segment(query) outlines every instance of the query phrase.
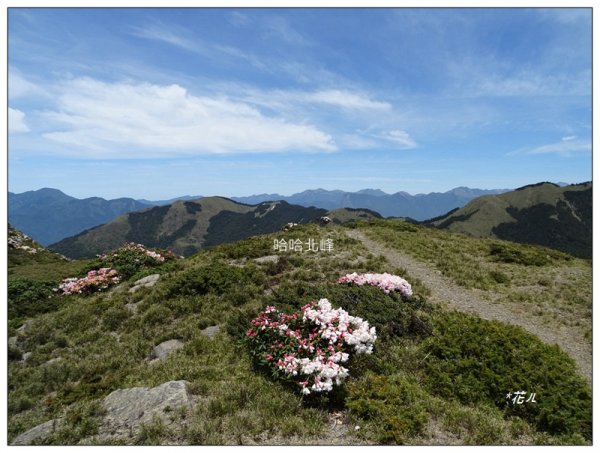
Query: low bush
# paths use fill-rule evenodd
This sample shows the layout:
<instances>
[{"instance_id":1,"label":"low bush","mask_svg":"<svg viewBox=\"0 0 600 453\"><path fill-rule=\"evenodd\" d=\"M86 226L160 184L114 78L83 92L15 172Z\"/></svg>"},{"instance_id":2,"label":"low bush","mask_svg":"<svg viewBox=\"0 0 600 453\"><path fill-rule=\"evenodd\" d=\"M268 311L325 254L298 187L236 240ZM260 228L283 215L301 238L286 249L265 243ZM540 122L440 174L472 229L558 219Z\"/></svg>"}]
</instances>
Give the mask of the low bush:
<instances>
[{"instance_id":1,"label":"low bush","mask_svg":"<svg viewBox=\"0 0 600 453\"><path fill-rule=\"evenodd\" d=\"M215 261L206 266L190 269L177 275L170 279L167 288L167 295L171 297L179 295L188 296L204 295L209 293L221 295L233 290L238 287L243 287L249 284L262 285L264 278L264 274L254 266L250 266L242 268L227 265L220 261Z\"/></svg>"},{"instance_id":2,"label":"low bush","mask_svg":"<svg viewBox=\"0 0 600 453\"><path fill-rule=\"evenodd\" d=\"M422 345L428 358L425 362L427 377L427 387L434 393L446 398L454 398L465 404L481 403L492 404L504 410L507 416L516 415L532 423L540 430L553 434L580 434L591 440L592 427L591 420L591 393L585 381L577 374L575 362L556 346L545 345L538 338L518 327L481 319L468 314L441 312L432 318L433 334ZM513 404L507 396L518 391L536 394L536 403Z\"/></svg>"},{"instance_id":3,"label":"low bush","mask_svg":"<svg viewBox=\"0 0 600 453\"><path fill-rule=\"evenodd\" d=\"M551 263L556 260L568 261L572 258L563 253L556 251L539 247L520 244L512 244L505 242L497 242L490 245L489 254L494 260L506 263L513 263L528 266L543 266Z\"/></svg>"},{"instance_id":4,"label":"low bush","mask_svg":"<svg viewBox=\"0 0 600 453\"><path fill-rule=\"evenodd\" d=\"M175 256L171 251L158 249L151 249L139 244L133 243L129 243L109 253L98 256L97 260L91 262L86 270L90 270L105 267L109 267L116 270L124 281L146 269L152 269L160 267L175 260Z\"/></svg>"},{"instance_id":5,"label":"low bush","mask_svg":"<svg viewBox=\"0 0 600 453\"><path fill-rule=\"evenodd\" d=\"M409 438L419 434L422 432L428 419L427 402L430 397L419 385L404 375L380 376L369 373L359 380L348 384L346 395L346 407L351 410L354 415L364 420L368 426L361 427L361 431L371 431L371 435L377 443L390 444L402 444Z\"/></svg>"},{"instance_id":6,"label":"low bush","mask_svg":"<svg viewBox=\"0 0 600 453\"><path fill-rule=\"evenodd\" d=\"M56 295L53 289L56 285L56 282L44 281L37 281L26 278L11 278L8 282L8 318L11 320L18 318L32 317L42 313L53 311L59 308L62 302Z\"/></svg>"},{"instance_id":7,"label":"low bush","mask_svg":"<svg viewBox=\"0 0 600 453\"><path fill-rule=\"evenodd\" d=\"M307 394L332 391L334 385L340 385L349 374L349 370L343 366L353 353L371 353L376 336L375 328L361 318L351 316L342 308L334 309L326 298L303 306L301 311L290 314L281 313L273 306L269 306L251 321L251 326L246 334L246 339L253 361L257 366L266 370L273 378L297 384L303 394Z\"/></svg>"}]
</instances>

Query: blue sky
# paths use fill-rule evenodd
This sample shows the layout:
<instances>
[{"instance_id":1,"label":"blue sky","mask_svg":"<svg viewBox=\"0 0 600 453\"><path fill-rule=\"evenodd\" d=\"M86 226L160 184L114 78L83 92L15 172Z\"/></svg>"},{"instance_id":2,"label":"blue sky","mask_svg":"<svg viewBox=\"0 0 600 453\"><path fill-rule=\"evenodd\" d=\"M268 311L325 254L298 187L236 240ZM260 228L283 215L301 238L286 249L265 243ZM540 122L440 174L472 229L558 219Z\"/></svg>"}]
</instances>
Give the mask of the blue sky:
<instances>
[{"instance_id":1,"label":"blue sky","mask_svg":"<svg viewBox=\"0 0 600 453\"><path fill-rule=\"evenodd\" d=\"M188 194L233 196L275 192L286 195L312 188L355 190L374 187L389 192L427 193L462 186L482 188L513 188L541 181L583 182L592 179L591 9L336 9L261 9L255 8L179 9L42 9L10 8L8 14L9 151L8 170L9 191L18 192L53 186L75 197L99 196L162 199Z\"/></svg>"}]
</instances>

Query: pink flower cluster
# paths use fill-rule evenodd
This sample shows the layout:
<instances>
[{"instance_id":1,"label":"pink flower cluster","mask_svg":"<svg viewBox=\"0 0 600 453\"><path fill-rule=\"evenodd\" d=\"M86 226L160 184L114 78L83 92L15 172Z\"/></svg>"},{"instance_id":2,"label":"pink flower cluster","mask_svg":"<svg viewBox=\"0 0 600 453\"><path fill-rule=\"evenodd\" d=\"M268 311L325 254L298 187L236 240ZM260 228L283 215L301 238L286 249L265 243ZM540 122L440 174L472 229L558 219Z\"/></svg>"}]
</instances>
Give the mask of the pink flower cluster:
<instances>
[{"instance_id":1,"label":"pink flower cluster","mask_svg":"<svg viewBox=\"0 0 600 453\"><path fill-rule=\"evenodd\" d=\"M302 393L331 391L334 384L339 385L348 375L348 369L341 365L349 360L351 352L371 354L373 348L373 344L377 337L375 327L369 327L369 323L360 318L351 316L341 308L333 309L328 299L322 299L317 302L313 302L302 307L302 313L297 312L290 315L278 312L275 307L269 306L252 321L253 326L247 331L246 336L253 352L260 362L273 370L293 379L302 389Z\"/></svg>"},{"instance_id":2,"label":"pink flower cluster","mask_svg":"<svg viewBox=\"0 0 600 453\"><path fill-rule=\"evenodd\" d=\"M408 297L412 296L412 289L410 284L404 279L396 275L385 273L382 274L370 273L361 274L353 273L341 277L336 281L339 283L355 284L361 286L366 284L378 287L388 294L392 291L399 291L403 296Z\"/></svg>"},{"instance_id":3,"label":"pink flower cluster","mask_svg":"<svg viewBox=\"0 0 600 453\"><path fill-rule=\"evenodd\" d=\"M65 295L86 293L90 293L103 290L114 284L118 284L120 279L116 270L109 268L101 268L101 269L89 271L85 277L81 278L65 278L56 290L61 292L61 295Z\"/></svg>"},{"instance_id":4,"label":"pink flower cluster","mask_svg":"<svg viewBox=\"0 0 600 453\"><path fill-rule=\"evenodd\" d=\"M165 257L159 253L151 250L146 249L144 245L136 243L131 242L124 245L110 254L98 255L101 260L105 260L111 257L115 258L119 257L119 254L123 252L133 252L142 254L147 256L153 259L157 262L161 263L165 261ZM166 252L168 258L173 256L171 251Z\"/></svg>"}]
</instances>

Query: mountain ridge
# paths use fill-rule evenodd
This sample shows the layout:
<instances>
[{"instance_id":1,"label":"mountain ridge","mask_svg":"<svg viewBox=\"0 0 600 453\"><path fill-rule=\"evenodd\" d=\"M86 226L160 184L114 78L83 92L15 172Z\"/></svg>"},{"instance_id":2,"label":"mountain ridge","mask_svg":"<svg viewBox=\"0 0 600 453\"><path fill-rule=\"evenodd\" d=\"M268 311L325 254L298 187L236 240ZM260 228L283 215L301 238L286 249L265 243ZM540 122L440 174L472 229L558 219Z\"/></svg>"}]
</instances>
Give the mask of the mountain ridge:
<instances>
[{"instance_id":1,"label":"mountain ridge","mask_svg":"<svg viewBox=\"0 0 600 453\"><path fill-rule=\"evenodd\" d=\"M189 201L180 200L168 205L150 207L140 211L127 213L108 223L94 227L50 245L49 248L71 258L92 257L118 247L127 242L140 243L148 247L168 248L180 255L189 256L203 249L217 245L232 242L252 236L279 231L287 224L303 224L317 222L329 213L326 209L298 206L282 201L273 201L252 205L222 197L215 196ZM381 218L377 213L361 210L338 210L333 212L330 222L339 223L360 219Z\"/></svg>"},{"instance_id":2,"label":"mountain ridge","mask_svg":"<svg viewBox=\"0 0 600 453\"><path fill-rule=\"evenodd\" d=\"M592 257L592 182L587 182L564 186L548 182L541 182L520 187L513 191L501 194L484 196L473 200L463 207L449 212L445 215L421 223L425 225L478 237L493 237L522 243L542 245L588 259Z\"/></svg>"}]
</instances>

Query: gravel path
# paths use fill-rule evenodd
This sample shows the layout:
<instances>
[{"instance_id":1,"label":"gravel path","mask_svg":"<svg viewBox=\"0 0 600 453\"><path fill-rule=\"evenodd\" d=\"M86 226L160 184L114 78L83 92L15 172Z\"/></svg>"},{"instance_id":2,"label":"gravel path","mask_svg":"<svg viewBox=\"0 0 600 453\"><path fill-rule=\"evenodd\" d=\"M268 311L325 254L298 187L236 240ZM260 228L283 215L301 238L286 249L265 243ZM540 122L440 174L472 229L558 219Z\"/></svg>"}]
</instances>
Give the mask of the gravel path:
<instances>
[{"instance_id":1,"label":"gravel path","mask_svg":"<svg viewBox=\"0 0 600 453\"><path fill-rule=\"evenodd\" d=\"M347 233L349 237L361 241L370 253L377 255L383 255L393 266L405 268L410 275L423 281L431 291L431 302L453 308L461 311L474 313L484 319L495 320L519 326L538 337L547 344L558 344L560 348L572 357L578 365L580 374L592 385L592 352L590 344L583 343L572 335L568 328L556 329L541 325L531 318L510 310L508 307L481 299L474 290L468 289L457 285L452 281L434 269L425 264L395 250L388 248L382 244L368 238L365 234L358 230L349 230Z\"/></svg>"}]
</instances>

